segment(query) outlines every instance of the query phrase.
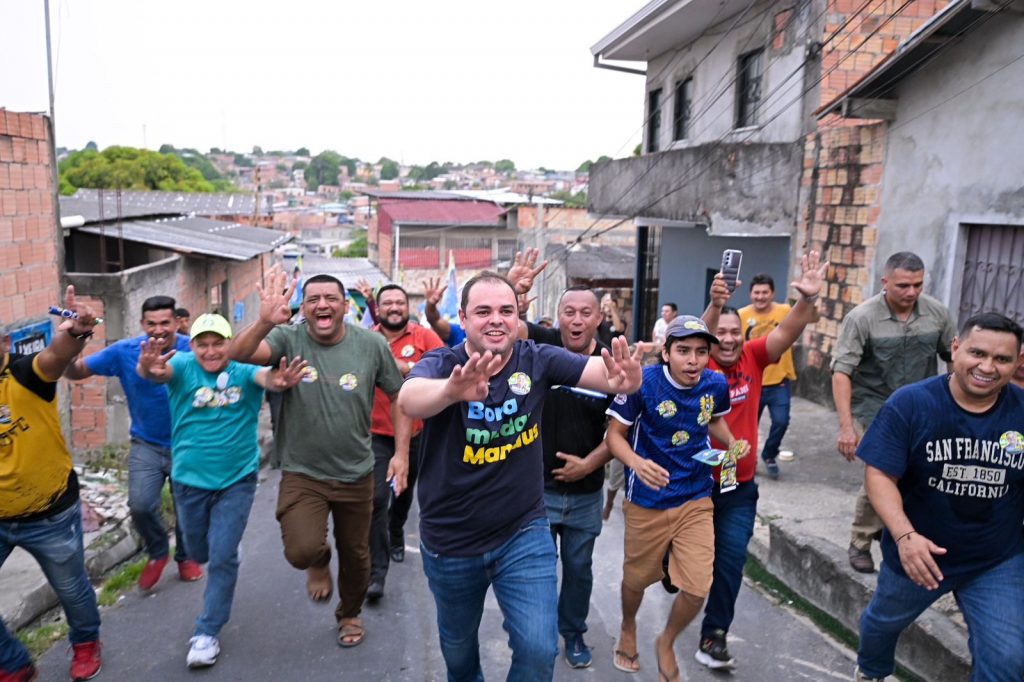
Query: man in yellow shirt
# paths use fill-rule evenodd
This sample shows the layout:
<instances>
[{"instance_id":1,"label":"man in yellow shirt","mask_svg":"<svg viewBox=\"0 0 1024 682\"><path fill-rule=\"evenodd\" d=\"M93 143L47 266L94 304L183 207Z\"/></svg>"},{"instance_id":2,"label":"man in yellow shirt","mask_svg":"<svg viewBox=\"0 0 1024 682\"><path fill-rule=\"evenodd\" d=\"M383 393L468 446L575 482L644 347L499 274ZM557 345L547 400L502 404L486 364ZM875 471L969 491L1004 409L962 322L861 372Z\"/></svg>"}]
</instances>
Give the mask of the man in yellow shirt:
<instances>
[{"instance_id":1,"label":"man in yellow shirt","mask_svg":"<svg viewBox=\"0 0 1024 682\"><path fill-rule=\"evenodd\" d=\"M781 443L790 422L791 382L797 379L791 349L787 349L776 363L769 365L764 369L761 396L758 415L759 420L767 406L771 421L770 433L764 443L761 455L769 476L773 479L779 478L779 468L777 460ZM775 287L773 278L766 274L758 274L751 278L750 289L751 304L740 309L739 314L745 341L768 335L789 314L791 307L787 304L774 302Z\"/></svg>"}]
</instances>

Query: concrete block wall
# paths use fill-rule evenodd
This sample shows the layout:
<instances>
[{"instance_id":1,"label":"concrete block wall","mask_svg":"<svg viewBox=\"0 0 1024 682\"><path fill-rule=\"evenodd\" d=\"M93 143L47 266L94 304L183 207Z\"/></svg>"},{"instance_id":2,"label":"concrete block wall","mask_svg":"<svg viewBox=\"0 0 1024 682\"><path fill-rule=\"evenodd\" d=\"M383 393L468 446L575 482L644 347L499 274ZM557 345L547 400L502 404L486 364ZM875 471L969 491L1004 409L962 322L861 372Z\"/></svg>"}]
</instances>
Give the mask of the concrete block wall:
<instances>
[{"instance_id":1,"label":"concrete block wall","mask_svg":"<svg viewBox=\"0 0 1024 682\"><path fill-rule=\"evenodd\" d=\"M107 441L107 380L102 377L93 377L81 382L69 382L70 389L71 415L71 440L70 445L73 451L83 451L102 447ZM107 324L101 324L95 328L94 335L87 344L83 352L83 358L99 351L107 345ZM100 298L89 296L79 296L78 299L95 310L99 316L104 317L106 312L104 301Z\"/></svg>"}]
</instances>

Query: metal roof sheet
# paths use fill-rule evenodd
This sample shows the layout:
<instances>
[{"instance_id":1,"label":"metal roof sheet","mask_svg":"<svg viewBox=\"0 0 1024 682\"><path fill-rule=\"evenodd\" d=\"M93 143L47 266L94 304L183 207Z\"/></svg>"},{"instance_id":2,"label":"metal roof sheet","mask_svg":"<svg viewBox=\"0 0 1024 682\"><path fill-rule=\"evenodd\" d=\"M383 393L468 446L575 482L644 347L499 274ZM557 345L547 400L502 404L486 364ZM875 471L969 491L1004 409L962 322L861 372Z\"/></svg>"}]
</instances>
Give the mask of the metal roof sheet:
<instances>
[{"instance_id":1,"label":"metal roof sheet","mask_svg":"<svg viewBox=\"0 0 1024 682\"><path fill-rule=\"evenodd\" d=\"M211 193L122 190L121 195L122 216L135 215L180 214L217 215L246 215L254 213L255 199L252 193ZM99 190L81 188L70 198L80 200L85 203L80 204L83 210L88 211L87 205L91 202L93 206L97 206ZM116 192L112 190L104 190L104 214L113 217L116 212ZM266 202L261 201L259 214L267 214ZM76 213L85 217L87 222L91 222L85 213ZM64 205L64 198L62 198L62 212Z\"/></svg>"}]
</instances>

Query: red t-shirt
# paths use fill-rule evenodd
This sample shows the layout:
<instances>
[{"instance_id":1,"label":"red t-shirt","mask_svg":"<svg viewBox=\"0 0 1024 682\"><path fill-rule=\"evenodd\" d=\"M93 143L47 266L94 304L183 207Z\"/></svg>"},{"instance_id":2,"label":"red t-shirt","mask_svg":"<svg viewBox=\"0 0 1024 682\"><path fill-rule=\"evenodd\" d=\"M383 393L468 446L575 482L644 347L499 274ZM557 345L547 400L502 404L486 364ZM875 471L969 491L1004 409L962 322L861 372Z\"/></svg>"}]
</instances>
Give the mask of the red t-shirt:
<instances>
[{"instance_id":1,"label":"red t-shirt","mask_svg":"<svg viewBox=\"0 0 1024 682\"><path fill-rule=\"evenodd\" d=\"M406 362L410 368L428 351L445 346L434 331L411 322L407 326L404 334L389 343L393 357L400 362ZM371 434L394 437L394 430L391 418L391 402L387 395L379 389L375 389L374 402L371 414ZM423 424L421 420L414 420L412 432L415 436L422 428ZM379 332L380 328L378 324L374 329Z\"/></svg>"},{"instance_id":2,"label":"red t-shirt","mask_svg":"<svg viewBox=\"0 0 1024 682\"><path fill-rule=\"evenodd\" d=\"M757 462L758 414L764 368L771 364L766 349L767 337L760 337L744 343L743 349L739 360L729 368L721 368L712 357L709 362L708 368L721 373L727 378L730 395L731 410L724 418L735 438L747 440L750 445L750 454L737 462L737 480L742 483L753 480ZM712 446L716 448L726 447L712 438ZM712 469L716 482L719 478L719 468Z\"/></svg>"}]
</instances>

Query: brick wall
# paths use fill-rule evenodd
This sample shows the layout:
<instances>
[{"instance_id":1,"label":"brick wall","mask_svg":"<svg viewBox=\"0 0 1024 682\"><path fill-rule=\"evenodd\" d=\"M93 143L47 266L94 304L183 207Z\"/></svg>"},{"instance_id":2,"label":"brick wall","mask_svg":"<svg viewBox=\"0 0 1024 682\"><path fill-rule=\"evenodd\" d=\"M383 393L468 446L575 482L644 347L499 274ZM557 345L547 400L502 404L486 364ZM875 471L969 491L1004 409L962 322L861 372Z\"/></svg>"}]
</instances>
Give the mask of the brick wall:
<instances>
[{"instance_id":1,"label":"brick wall","mask_svg":"<svg viewBox=\"0 0 1024 682\"><path fill-rule=\"evenodd\" d=\"M70 390L72 435L70 445L73 450L81 451L102 447L107 441L107 425L108 421L107 406L107 379L95 376L81 382L69 382ZM101 324L95 328L94 335L87 344L83 352L83 358L99 351L107 345L107 326ZM103 299L80 295L77 300L90 306L100 317L104 317L106 313Z\"/></svg>"}]
</instances>

